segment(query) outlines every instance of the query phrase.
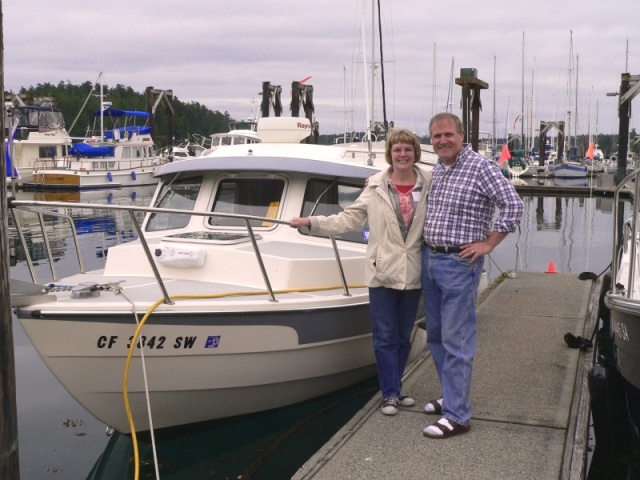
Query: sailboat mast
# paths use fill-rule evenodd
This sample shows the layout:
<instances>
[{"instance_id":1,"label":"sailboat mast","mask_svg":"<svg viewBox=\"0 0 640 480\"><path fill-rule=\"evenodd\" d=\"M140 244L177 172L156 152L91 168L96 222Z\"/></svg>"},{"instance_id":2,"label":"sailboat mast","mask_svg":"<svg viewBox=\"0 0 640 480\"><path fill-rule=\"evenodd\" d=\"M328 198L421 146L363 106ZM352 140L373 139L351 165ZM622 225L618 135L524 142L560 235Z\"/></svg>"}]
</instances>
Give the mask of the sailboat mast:
<instances>
[{"instance_id":1,"label":"sailboat mast","mask_svg":"<svg viewBox=\"0 0 640 480\"><path fill-rule=\"evenodd\" d=\"M431 117L435 116L436 94L436 44L434 41L433 48L433 71L432 78L433 76L432 85L432 96Z\"/></svg>"},{"instance_id":2,"label":"sailboat mast","mask_svg":"<svg viewBox=\"0 0 640 480\"><path fill-rule=\"evenodd\" d=\"M535 75L536 61L535 56L533 60L534 65L532 71L532 77L530 106L529 125L529 130L528 151L532 152L535 145L535 135L534 137L535 129L536 114L535 103Z\"/></svg>"},{"instance_id":3,"label":"sailboat mast","mask_svg":"<svg viewBox=\"0 0 640 480\"><path fill-rule=\"evenodd\" d=\"M370 130L372 134L375 130L375 125L374 121L375 111L375 44L375 38L374 34L375 30L375 10L372 2L371 21L371 110L372 114L370 118Z\"/></svg>"},{"instance_id":4,"label":"sailboat mast","mask_svg":"<svg viewBox=\"0 0 640 480\"><path fill-rule=\"evenodd\" d=\"M383 114L383 124L386 133L388 127L387 115L386 108L385 77L384 72L383 48L382 37L381 15L380 12L380 0L377 1L378 15L378 21L379 43L380 60L381 82L381 86L382 90L381 94L382 98Z\"/></svg>"},{"instance_id":5,"label":"sailboat mast","mask_svg":"<svg viewBox=\"0 0 640 480\"><path fill-rule=\"evenodd\" d=\"M452 110L452 97L453 93L454 71L454 57L452 57L451 67L447 98L447 102L445 106L445 112L451 112Z\"/></svg>"},{"instance_id":6,"label":"sailboat mast","mask_svg":"<svg viewBox=\"0 0 640 480\"><path fill-rule=\"evenodd\" d=\"M347 100L346 74L346 66L343 65L343 104L344 114L343 112L344 118L343 139L343 143L346 144L347 140L347 104L346 98Z\"/></svg>"},{"instance_id":7,"label":"sailboat mast","mask_svg":"<svg viewBox=\"0 0 640 480\"><path fill-rule=\"evenodd\" d=\"M575 91L575 102L574 133L574 137L577 148L577 144L578 120L579 120L578 113L578 90L579 68L579 56L580 55L576 54L576 60Z\"/></svg>"},{"instance_id":8,"label":"sailboat mast","mask_svg":"<svg viewBox=\"0 0 640 480\"><path fill-rule=\"evenodd\" d=\"M494 54L493 82L493 111L492 134L492 146L491 150L492 152L492 156L495 155L496 145L496 57Z\"/></svg>"},{"instance_id":9,"label":"sailboat mast","mask_svg":"<svg viewBox=\"0 0 640 480\"><path fill-rule=\"evenodd\" d=\"M572 35L572 31L570 31L570 41L569 60L568 71L567 92L565 102L566 107L565 109L567 116L567 124L566 135L565 150L566 154L565 157L567 161L571 160L570 156L571 150L571 124L572 104L573 70L574 67Z\"/></svg>"},{"instance_id":10,"label":"sailboat mast","mask_svg":"<svg viewBox=\"0 0 640 480\"><path fill-rule=\"evenodd\" d=\"M103 82L103 72L100 72L99 78L100 86L100 131L101 133L100 142L102 142L104 138L104 105Z\"/></svg>"},{"instance_id":11,"label":"sailboat mast","mask_svg":"<svg viewBox=\"0 0 640 480\"><path fill-rule=\"evenodd\" d=\"M524 131L525 107L524 95L525 81L524 73L525 71L524 57L525 41L525 34L523 31L522 38L522 48L521 71L522 84L521 93L521 148L525 149L524 144L525 140Z\"/></svg>"}]
</instances>

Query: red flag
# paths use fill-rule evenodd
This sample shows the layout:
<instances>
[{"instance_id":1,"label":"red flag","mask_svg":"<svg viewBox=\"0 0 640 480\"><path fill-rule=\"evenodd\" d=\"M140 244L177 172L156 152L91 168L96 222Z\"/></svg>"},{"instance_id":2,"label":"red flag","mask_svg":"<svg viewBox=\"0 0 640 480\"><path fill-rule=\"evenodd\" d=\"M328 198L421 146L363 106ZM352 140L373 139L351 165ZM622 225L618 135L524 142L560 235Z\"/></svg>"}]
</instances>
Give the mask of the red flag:
<instances>
[{"instance_id":1,"label":"red flag","mask_svg":"<svg viewBox=\"0 0 640 480\"><path fill-rule=\"evenodd\" d=\"M594 156L594 150L595 146L593 142L591 142L585 155L585 158L589 158L589 159L593 160Z\"/></svg>"},{"instance_id":2,"label":"red flag","mask_svg":"<svg viewBox=\"0 0 640 480\"><path fill-rule=\"evenodd\" d=\"M503 146L498 162L501 164L510 159L511 159L511 156L507 145L506 142Z\"/></svg>"}]
</instances>

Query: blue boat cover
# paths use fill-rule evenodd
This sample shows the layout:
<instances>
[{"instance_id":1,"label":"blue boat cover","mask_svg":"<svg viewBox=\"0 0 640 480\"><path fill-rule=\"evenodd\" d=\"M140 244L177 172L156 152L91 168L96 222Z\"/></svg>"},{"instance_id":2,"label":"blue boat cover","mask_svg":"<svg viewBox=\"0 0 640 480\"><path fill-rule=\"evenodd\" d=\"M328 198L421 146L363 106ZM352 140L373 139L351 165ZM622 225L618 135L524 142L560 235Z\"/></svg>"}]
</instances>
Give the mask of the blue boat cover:
<instances>
[{"instance_id":1,"label":"blue boat cover","mask_svg":"<svg viewBox=\"0 0 640 480\"><path fill-rule=\"evenodd\" d=\"M77 143L72 146L69 151L69 154L74 156L95 157L103 157L114 156L114 146L96 146L90 145L86 143Z\"/></svg>"}]
</instances>

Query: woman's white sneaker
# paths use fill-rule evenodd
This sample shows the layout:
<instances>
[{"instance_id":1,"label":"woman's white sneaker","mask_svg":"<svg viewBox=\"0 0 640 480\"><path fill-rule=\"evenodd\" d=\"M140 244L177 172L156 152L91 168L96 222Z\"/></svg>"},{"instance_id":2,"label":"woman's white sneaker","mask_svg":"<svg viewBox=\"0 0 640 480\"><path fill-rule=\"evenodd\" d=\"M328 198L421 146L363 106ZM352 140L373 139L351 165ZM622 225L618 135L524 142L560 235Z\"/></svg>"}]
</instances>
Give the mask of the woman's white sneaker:
<instances>
[{"instance_id":1,"label":"woman's white sneaker","mask_svg":"<svg viewBox=\"0 0 640 480\"><path fill-rule=\"evenodd\" d=\"M398 402L400 406L405 407L410 407L416 404L415 400L412 398L406 395L400 395L398 398Z\"/></svg>"},{"instance_id":2,"label":"woman's white sneaker","mask_svg":"<svg viewBox=\"0 0 640 480\"><path fill-rule=\"evenodd\" d=\"M397 414L398 410L398 406L399 402L397 397L390 397L384 399L383 405L381 409L382 413L385 415L391 416Z\"/></svg>"}]
</instances>

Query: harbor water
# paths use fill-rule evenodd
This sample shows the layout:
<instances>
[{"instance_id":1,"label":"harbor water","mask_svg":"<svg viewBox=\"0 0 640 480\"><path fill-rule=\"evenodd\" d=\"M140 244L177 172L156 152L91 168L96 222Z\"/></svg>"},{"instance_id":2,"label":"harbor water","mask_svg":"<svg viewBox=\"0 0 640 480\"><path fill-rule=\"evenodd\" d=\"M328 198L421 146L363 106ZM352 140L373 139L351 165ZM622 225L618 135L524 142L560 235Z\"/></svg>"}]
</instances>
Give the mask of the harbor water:
<instances>
[{"instance_id":1,"label":"harbor water","mask_svg":"<svg viewBox=\"0 0 640 480\"><path fill-rule=\"evenodd\" d=\"M373 378L357 386L297 405L258 414L158 433L155 451L148 435L138 439L142 460L141 478L155 478L154 455L158 460L159 477L165 479L261 479L288 478L362 407L377 391L377 380ZM69 395L48 370L34 350L19 324L14 317L20 468L22 480L58 478L71 479L133 479L133 449L130 438L116 433L108 437L106 426L96 420ZM526 196L524 218L517 232L507 237L485 262L490 281L509 271L593 272L598 275L607 269L611 260L613 231L613 199L590 197L548 197ZM79 244L87 269L102 268L108 247L136 238L129 215L88 209L72 214L80 239ZM20 198L52 199L88 202L145 205L149 203L153 189L139 191L123 190L47 194L19 191ZM48 238L53 248L53 262L58 277L77 272L78 264L68 224L45 217ZM26 215L21 219L39 282L46 285L52 277L37 217ZM25 256L14 230L10 228L11 262L11 278L30 281Z\"/></svg>"}]
</instances>

